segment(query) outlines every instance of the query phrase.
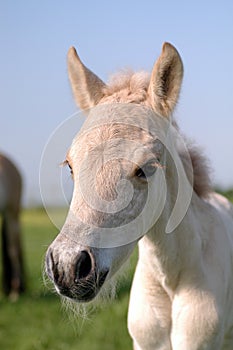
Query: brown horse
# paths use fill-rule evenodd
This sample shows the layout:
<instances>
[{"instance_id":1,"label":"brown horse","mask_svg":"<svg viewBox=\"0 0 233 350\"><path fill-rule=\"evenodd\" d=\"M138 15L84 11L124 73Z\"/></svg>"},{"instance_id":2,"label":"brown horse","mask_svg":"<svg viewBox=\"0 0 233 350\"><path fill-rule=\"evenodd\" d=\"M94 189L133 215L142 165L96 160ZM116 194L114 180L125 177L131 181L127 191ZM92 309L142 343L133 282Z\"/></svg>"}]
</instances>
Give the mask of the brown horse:
<instances>
[{"instance_id":1,"label":"brown horse","mask_svg":"<svg viewBox=\"0 0 233 350\"><path fill-rule=\"evenodd\" d=\"M3 292L12 299L16 299L21 292L24 291L25 285L24 281L23 264L22 252L20 236L20 224L19 222L20 206L22 187L22 181L21 176L18 170L12 162L2 154L0 154L0 212L2 215L2 249L3 271Z\"/></svg>"}]
</instances>

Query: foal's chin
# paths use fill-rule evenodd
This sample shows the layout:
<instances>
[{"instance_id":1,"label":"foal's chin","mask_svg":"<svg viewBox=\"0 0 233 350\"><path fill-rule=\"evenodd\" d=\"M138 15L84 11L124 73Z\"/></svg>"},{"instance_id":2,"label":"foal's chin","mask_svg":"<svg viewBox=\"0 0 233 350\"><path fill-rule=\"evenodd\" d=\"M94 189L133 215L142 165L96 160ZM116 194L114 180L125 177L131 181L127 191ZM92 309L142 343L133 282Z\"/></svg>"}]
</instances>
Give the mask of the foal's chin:
<instances>
[{"instance_id":1,"label":"foal's chin","mask_svg":"<svg viewBox=\"0 0 233 350\"><path fill-rule=\"evenodd\" d=\"M60 295L72 301L80 303L86 303L91 301L95 299L95 298L99 293L105 281L108 274L108 270L97 273L99 274L94 273L90 275L86 278L82 279L68 287L69 286L59 286L55 284L55 287L59 295Z\"/></svg>"},{"instance_id":2,"label":"foal's chin","mask_svg":"<svg viewBox=\"0 0 233 350\"><path fill-rule=\"evenodd\" d=\"M84 295L79 293L80 292L75 292L71 290L67 291L60 291L60 290L56 288L57 291L60 296L65 298L69 300L70 301L78 303L87 303L93 301L98 294L100 290L100 289L97 291L93 291L91 290L86 292Z\"/></svg>"}]
</instances>

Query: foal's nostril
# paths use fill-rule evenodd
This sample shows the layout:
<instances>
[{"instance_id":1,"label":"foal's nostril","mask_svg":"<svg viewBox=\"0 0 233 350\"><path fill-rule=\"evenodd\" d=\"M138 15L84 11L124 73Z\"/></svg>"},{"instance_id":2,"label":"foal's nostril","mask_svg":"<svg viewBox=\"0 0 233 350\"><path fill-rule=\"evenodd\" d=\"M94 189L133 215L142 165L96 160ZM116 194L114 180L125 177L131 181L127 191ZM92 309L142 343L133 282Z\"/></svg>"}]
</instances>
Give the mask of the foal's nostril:
<instances>
[{"instance_id":1,"label":"foal's nostril","mask_svg":"<svg viewBox=\"0 0 233 350\"><path fill-rule=\"evenodd\" d=\"M84 278L88 276L90 273L92 269L92 260L90 254L86 251L81 251L78 257L75 270L75 282L76 284L79 280Z\"/></svg>"}]
</instances>

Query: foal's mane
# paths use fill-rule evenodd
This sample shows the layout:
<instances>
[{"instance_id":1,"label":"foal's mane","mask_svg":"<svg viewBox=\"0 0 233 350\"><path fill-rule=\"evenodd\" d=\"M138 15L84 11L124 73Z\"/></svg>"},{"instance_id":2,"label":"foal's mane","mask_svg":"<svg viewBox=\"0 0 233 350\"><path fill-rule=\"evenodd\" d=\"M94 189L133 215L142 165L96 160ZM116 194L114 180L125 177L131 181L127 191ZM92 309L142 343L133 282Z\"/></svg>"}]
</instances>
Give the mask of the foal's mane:
<instances>
[{"instance_id":1,"label":"foal's mane","mask_svg":"<svg viewBox=\"0 0 233 350\"><path fill-rule=\"evenodd\" d=\"M104 89L104 96L101 102L111 102L133 103L150 106L150 103L148 99L148 89L150 78L149 74L143 71L139 72L127 71L123 71L116 74L111 77L109 82ZM190 163L185 155L181 153L180 154L181 159L188 178L190 178L190 172L193 172L193 188L198 196L204 198L208 196L212 189L210 177L210 169L206 158L198 147L186 141L187 147L191 161L192 169L190 169Z\"/></svg>"}]
</instances>

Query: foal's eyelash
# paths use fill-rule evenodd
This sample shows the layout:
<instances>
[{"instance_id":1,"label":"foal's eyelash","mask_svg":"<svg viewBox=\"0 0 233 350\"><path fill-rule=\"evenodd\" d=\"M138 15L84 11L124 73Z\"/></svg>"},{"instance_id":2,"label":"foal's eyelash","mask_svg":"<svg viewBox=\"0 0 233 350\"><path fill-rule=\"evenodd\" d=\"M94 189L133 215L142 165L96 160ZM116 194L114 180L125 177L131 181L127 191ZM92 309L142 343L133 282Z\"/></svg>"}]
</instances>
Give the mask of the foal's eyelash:
<instances>
[{"instance_id":1,"label":"foal's eyelash","mask_svg":"<svg viewBox=\"0 0 233 350\"><path fill-rule=\"evenodd\" d=\"M63 167L66 166L68 166L70 168L70 172L72 176L73 174L73 170L71 166L72 165L70 165L68 160L65 160L59 165Z\"/></svg>"},{"instance_id":2,"label":"foal's eyelash","mask_svg":"<svg viewBox=\"0 0 233 350\"><path fill-rule=\"evenodd\" d=\"M68 161L66 160L65 160L59 164L61 167L65 167L64 166L68 165Z\"/></svg>"},{"instance_id":3,"label":"foal's eyelash","mask_svg":"<svg viewBox=\"0 0 233 350\"><path fill-rule=\"evenodd\" d=\"M155 160L153 164L155 164L153 165L159 168L165 169L165 167L162 163L161 165L161 158L160 160L159 158Z\"/></svg>"},{"instance_id":4,"label":"foal's eyelash","mask_svg":"<svg viewBox=\"0 0 233 350\"><path fill-rule=\"evenodd\" d=\"M149 164L150 164L150 165L155 167L164 169L166 167L162 164L161 163L161 159L159 158L155 158L157 159L152 159L154 160L150 161L144 165Z\"/></svg>"}]
</instances>

